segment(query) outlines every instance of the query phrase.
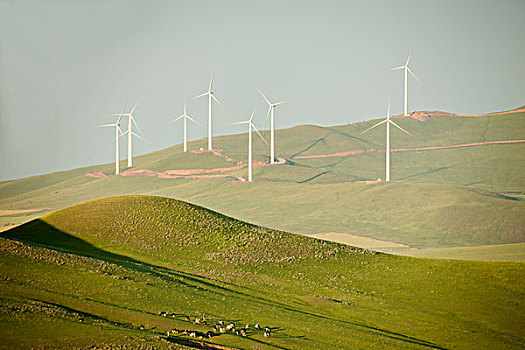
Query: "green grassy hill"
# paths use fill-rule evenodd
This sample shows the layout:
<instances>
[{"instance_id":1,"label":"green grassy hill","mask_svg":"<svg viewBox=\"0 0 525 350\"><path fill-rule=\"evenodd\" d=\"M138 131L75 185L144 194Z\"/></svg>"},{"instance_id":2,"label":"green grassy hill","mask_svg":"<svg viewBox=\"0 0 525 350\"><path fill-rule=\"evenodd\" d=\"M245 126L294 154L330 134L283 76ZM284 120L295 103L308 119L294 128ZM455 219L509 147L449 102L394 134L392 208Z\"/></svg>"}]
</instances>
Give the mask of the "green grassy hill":
<instances>
[{"instance_id":1,"label":"green grassy hill","mask_svg":"<svg viewBox=\"0 0 525 350\"><path fill-rule=\"evenodd\" d=\"M4 229L47 212L108 195L143 193L168 196L198 204L252 223L304 234L331 231L343 232L389 240L420 247L443 247L525 242L525 236L521 218L525 215L522 199L524 195L525 144L502 144L438 150L396 152L392 153L392 179L403 183L367 185L354 182L384 178L384 153L364 153L340 157L301 159L294 157L327 154L351 150L384 149L384 128L378 127L363 135L360 133L378 120L371 121L334 127L302 126L277 131L277 155L288 159L287 164L254 168L254 184L227 184L238 176L246 176L246 169L233 169L224 174L232 177L221 179L164 179L152 177L110 177L98 179L85 176L88 172L102 171L111 176L113 164L95 166L0 183L0 209L35 209L34 214L0 216L0 223ZM392 129L392 149L452 145L467 143L524 139L525 131L525 112L479 117L432 116L423 121L410 118L395 119L396 123L416 135L411 137ZM229 167L246 160L246 133L214 138L214 144L226 156L232 158L233 163L208 153L182 153L182 146L178 145L134 158L135 168L162 171L173 169L203 169ZM254 143L255 160L268 160L268 147L256 137ZM206 147L206 139L190 142L189 148L195 150Z\"/></svg>"},{"instance_id":2,"label":"green grassy hill","mask_svg":"<svg viewBox=\"0 0 525 350\"><path fill-rule=\"evenodd\" d=\"M524 263L499 262L495 263L419 259L375 253L343 245L254 226L193 205L167 198L144 196L121 196L107 198L67 208L2 233L0 241L0 304L1 346L12 347L86 348L93 345L115 347L154 348L195 346L195 341L245 349L356 349L524 348L525 340L522 333L524 288L521 282L525 276ZM159 341L172 328L206 332L220 319L240 325L249 324L247 338L227 332L203 341L180 334L168 339L169 343ZM183 317L195 318L207 314L208 325L188 323ZM271 337L263 337L263 331L254 328L255 322L272 328ZM158 316L161 311L167 312L169 317Z\"/></svg>"}]
</instances>

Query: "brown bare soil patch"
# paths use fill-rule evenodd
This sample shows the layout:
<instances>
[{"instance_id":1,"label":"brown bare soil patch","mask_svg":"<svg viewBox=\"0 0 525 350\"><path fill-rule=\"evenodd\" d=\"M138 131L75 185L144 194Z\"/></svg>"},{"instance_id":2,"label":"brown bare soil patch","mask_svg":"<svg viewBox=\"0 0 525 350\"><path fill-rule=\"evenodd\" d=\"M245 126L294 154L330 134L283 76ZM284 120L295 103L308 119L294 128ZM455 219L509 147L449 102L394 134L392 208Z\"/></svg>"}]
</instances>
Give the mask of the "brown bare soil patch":
<instances>
[{"instance_id":1,"label":"brown bare soil patch","mask_svg":"<svg viewBox=\"0 0 525 350\"><path fill-rule=\"evenodd\" d=\"M208 153L213 153L214 155L219 157L229 162L230 162L234 163L235 161L231 158L227 156L222 154L222 151L224 150L219 149L216 149L212 150L191 150L188 152L197 154Z\"/></svg>"},{"instance_id":2,"label":"brown bare soil patch","mask_svg":"<svg viewBox=\"0 0 525 350\"><path fill-rule=\"evenodd\" d=\"M421 121L425 121L434 116L439 116L462 117L479 117L494 116L512 114L518 113L525 112L525 108L521 109L507 111L499 112L484 114L462 114L446 112L437 110L433 111L418 111L410 113L407 117L402 114L391 117L393 118L411 118L416 119Z\"/></svg>"},{"instance_id":3,"label":"brown bare soil patch","mask_svg":"<svg viewBox=\"0 0 525 350\"><path fill-rule=\"evenodd\" d=\"M104 172L99 171L98 172L88 173L87 172L86 176L94 178L105 178L108 176L103 173Z\"/></svg>"}]
</instances>

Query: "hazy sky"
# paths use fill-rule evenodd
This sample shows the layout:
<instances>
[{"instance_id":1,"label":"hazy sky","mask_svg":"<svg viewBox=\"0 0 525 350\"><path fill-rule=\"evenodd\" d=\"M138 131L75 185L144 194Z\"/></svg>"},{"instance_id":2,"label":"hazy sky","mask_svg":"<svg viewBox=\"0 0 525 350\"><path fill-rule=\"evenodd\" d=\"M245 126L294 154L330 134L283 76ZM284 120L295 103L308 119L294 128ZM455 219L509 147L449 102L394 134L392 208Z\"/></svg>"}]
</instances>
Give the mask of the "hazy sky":
<instances>
[{"instance_id":1,"label":"hazy sky","mask_svg":"<svg viewBox=\"0 0 525 350\"><path fill-rule=\"evenodd\" d=\"M285 128L300 124L333 125L380 117L385 113L388 95L395 115L402 112L403 72L388 70L403 63L412 51L411 68L423 83L409 80L409 110L442 110L464 113L480 113L510 109L525 104L525 1L420 1L270 1L220 1L40 0L0 0L0 180L9 179L113 161L113 130L96 128L98 124L114 122L108 114L120 112L125 102L129 105L140 99L135 116L149 143L133 142L137 155L182 142L182 124L167 124L182 112L184 100L206 91L211 73L215 72L214 94L229 108L224 110L214 106L214 135L244 132L244 126L230 126L226 123L247 119L255 103L260 103L255 124L263 125L266 110L254 87L259 87L272 100L290 100L276 112L276 128ZM205 125L207 116L207 101L203 99L189 103L189 113ZM189 126L190 139L205 137L206 130ZM121 158L127 157L122 148Z\"/></svg>"}]
</instances>

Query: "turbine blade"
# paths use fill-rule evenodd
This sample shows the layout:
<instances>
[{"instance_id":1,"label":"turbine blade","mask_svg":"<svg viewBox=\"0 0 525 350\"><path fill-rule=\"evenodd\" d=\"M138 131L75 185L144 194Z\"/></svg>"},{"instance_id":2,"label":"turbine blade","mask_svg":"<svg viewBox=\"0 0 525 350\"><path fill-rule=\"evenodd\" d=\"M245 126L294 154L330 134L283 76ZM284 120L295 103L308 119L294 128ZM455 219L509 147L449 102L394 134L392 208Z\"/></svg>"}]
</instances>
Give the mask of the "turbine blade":
<instances>
[{"instance_id":1,"label":"turbine blade","mask_svg":"<svg viewBox=\"0 0 525 350\"><path fill-rule=\"evenodd\" d=\"M256 87L255 87L256 89L261 95L268 104L271 105L271 103L270 102L262 92L261 90L260 90Z\"/></svg>"},{"instance_id":2,"label":"turbine blade","mask_svg":"<svg viewBox=\"0 0 525 350\"><path fill-rule=\"evenodd\" d=\"M185 117L185 115L181 115L183 116L180 116L172 120L170 123L171 124Z\"/></svg>"},{"instance_id":3,"label":"turbine blade","mask_svg":"<svg viewBox=\"0 0 525 350\"><path fill-rule=\"evenodd\" d=\"M144 135L142 131L138 125L135 120L131 115L130 117L133 123L136 127L139 132L143 135Z\"/></svg>"},{"instance_id":4,"label":"turbine blade","mask_svg":"<svg viewBox=\"0 0 525 350\"><path fill-rule=\"evenodd\" d=\"M226 108L212 93L211 97L220 105L224 108Z\"/></svg>"},{"instance_id":5,"label":"turbine blade","mask_svg":"<svg viewBox=\"0 0 525 350\"><path fill-rule=\"evenodd\" d=\"M422 84L421 80L410 70L411 69L407 67L407 69L410 73L418 82Z\"/></svg>"},{"instance_id":6,"label":"turbine blade","mask_svg":"<svg viewBox=\"0 0 525 350\"><path fill-rule=\"evenodd\" d=\"M129 114L130 115L132 115L138 105L138 100L137 102L134 106Z\"/></svg>"},{"instance_id":7,"label":"turbine blade","mask_svg":"<svg viewBox=\"0 0 525 350\"><path fill-rule=\"evenodd\" d=\"M376 124L362 132L361 135L374 128L382 124L387 122L389 120L387 119L384 120Z\"/></svg>"},{"instance_id":8,"label":"turbine blade","mask_svg":"<svg viewBox=\"0 0 525 350\"><path fill-rule=\"evenodd\" d=\"M274 107L288 102L289 101L283 101L279 102L273 104Z\"/></svg>"},{"instance_id":9,"label":"turbine blade","mask_svg":"<svg viewBox=\"0 0 525 350\"><path fill-rule=\"evenodd\" d=\"M398 70L403 69L406 67L404 66L400 66L398 67L392 68L390 71Z\"/></svg>"},{"instance_id":10,"label":"turbine blade","mask_svg":"<svg viewBox=\"0 0 525 350\"><path fill-rule=\"evenodd\" d=\"M115 126L118 124L106 124L97 126L98 127L104 127Z\"/></svg>"},{"instance_id":11,"label":"turbine blade","mask_svg":"<svg viewBox=\"0 0 525 350\"><path fill-rule=\"evenodd\" d=\"M390 119L390 97L388 100L388 107L387 114L387 118Z\"/></svg>"},{"instance_id":12,"label":"turbine blade","mask_svg":"<svg viewBox=\"0 0 525 350\"><path fill-rule=\"evenodd\" d=\"M187 118L196 124L200 126L202 126L201 124L188 115L185 115L186 117Z\"/></svg>"},{"instance_id":13,"label":"turbine blade","mask_svg":"<svg viewBox=\"0 0 525 350\"><path fill-rule=\"evenodd\" d=\"M127 100L124 106L121 114L124 114L125 112L125 111L127 104Z\"/></svg>"},{"instance_id":14,"label":"turbine blade","mask_svg":"<svg viewBox=\"0 0 525 350\"><path fill-rule=\"evenodd\" d=\"M212 72L210 83L208 91L210 94L212 90L213 81L214 77L214 72Z\"/></svg>"},{"instance_id":15,"label":"turbine blade","mask_svg":"<svg viewBox=\"0 0 525 350\"><path fill-rule=\"evenodd\" d=\"M252 122L250 120L249 124L250 123L256 132L266 145L268 145L268 143L261 134Z\"/></svg>"},{"instance_id":16,"label":"turbine blade","mask_svg":"<svg viewBox=\"0 0 525 350\"><path fill-rule=\"evenodd\" d=\"M388 120L390 123L402 131L411 136L414 137L414 135L413 135L407 131L402 128L398 125L392 121L390 120Z\"/></svg>"},{"instance_id":17,"label":"turbine blade","mask_svg":"<svg viewBox=\"0 0 525 350\"><path fill-rule=\"evenodd\" d=\"M251 122L249 121L240 121L242 122L238 122L230 123L230 125L234 125L247 124Z\"/></svg>"},{"instance_id":18,"label":"turbine blade","mask_svg":"<svg viewBox=\"0 0 525 350\"><path fill-rule=\"evenodd\" d=\"M257 104L256 104L252 113L249 120L251 123L253 119L257 108Z\"/></svg>"},{"instance_id":19,"label":"turbine blade","mask_svg":"<svg viewBox=\"0 0 525 350\"><path fill-rule=\"evenodd\" d=\"M192 98L192 100L205 96L209 94L209 92L205 92L205 93L199 95Z\"/></svg>"},{"instance_id":20,"label":"turbine blade","mask_svg":"<svg viewBox=\"0 0 525 350\"><path fill-rule=\"evenodd\" d=\"M272 108L273 108L270 104L270 106L268 110L264 125L263 130L266 130L266 126L269 119L270 113Z\"/></svg>"},{"instance_id":21,"label":"turbine blade","mask_svg":"<svg viewBox=\"0 0 525 350\"><path fill-rule=\"evenodd\" d=\"M152 143L139 135L131 131L131 134L137 137L145 142L150 143L150 144Z\"/></svg>"},{"instance_id":22,"label":"turbine blade","mask_svg":"<svg viewBox=\"0 0 525 350\"><path fill-rule=\"evenodd\" d=\"M405 65L406 66L408 67L409 62L412 52L410 52Z\"/></svg>"}]
</instances>

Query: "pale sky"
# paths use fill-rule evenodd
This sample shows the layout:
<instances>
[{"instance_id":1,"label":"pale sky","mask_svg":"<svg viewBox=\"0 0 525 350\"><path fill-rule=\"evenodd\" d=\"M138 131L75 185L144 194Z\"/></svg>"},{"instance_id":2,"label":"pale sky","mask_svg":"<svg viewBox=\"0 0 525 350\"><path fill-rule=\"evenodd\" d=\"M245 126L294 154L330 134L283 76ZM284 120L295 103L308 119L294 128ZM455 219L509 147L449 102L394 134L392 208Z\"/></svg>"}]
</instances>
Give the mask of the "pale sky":
<instances>
[{"instance_id":1,"label":"pale sky","mask_svg":"<svg viewBox=\"0 0 525 350\"><path fill-rule=\"evenodd\" d=\"M260 103L255 123L262 127L267 110L253 86L259 87L271 100L290 100L276 113L276 128L287 128L299 124L336 125L383 116L390 96L394 115L402 112L403 72L388 70L403 63L412 51L410 67L423 83L409 80L409 110L442 110L461 113L481 113L511 109L525 104L525 1L420 1L305 1L189 0L183 1L83 0L0 0L0 181L113 161L113 130L96 128L99 124L115 122L108 114L120 112L124 104L141 100L134 116L150 143L134 142L136 155L182 143L182 124L167 124L182 112L184 100L206 91L211 73L215 72L214 95L227 106L227 110L214 106L214 135L245 132L244 127L226 124L248 118L255 104ZM203 99L189 103L188 112L203 125L207 121L207 101ZM189 139L205 138L207 130L190 127Z\"/></svg>"}]
</instances>

